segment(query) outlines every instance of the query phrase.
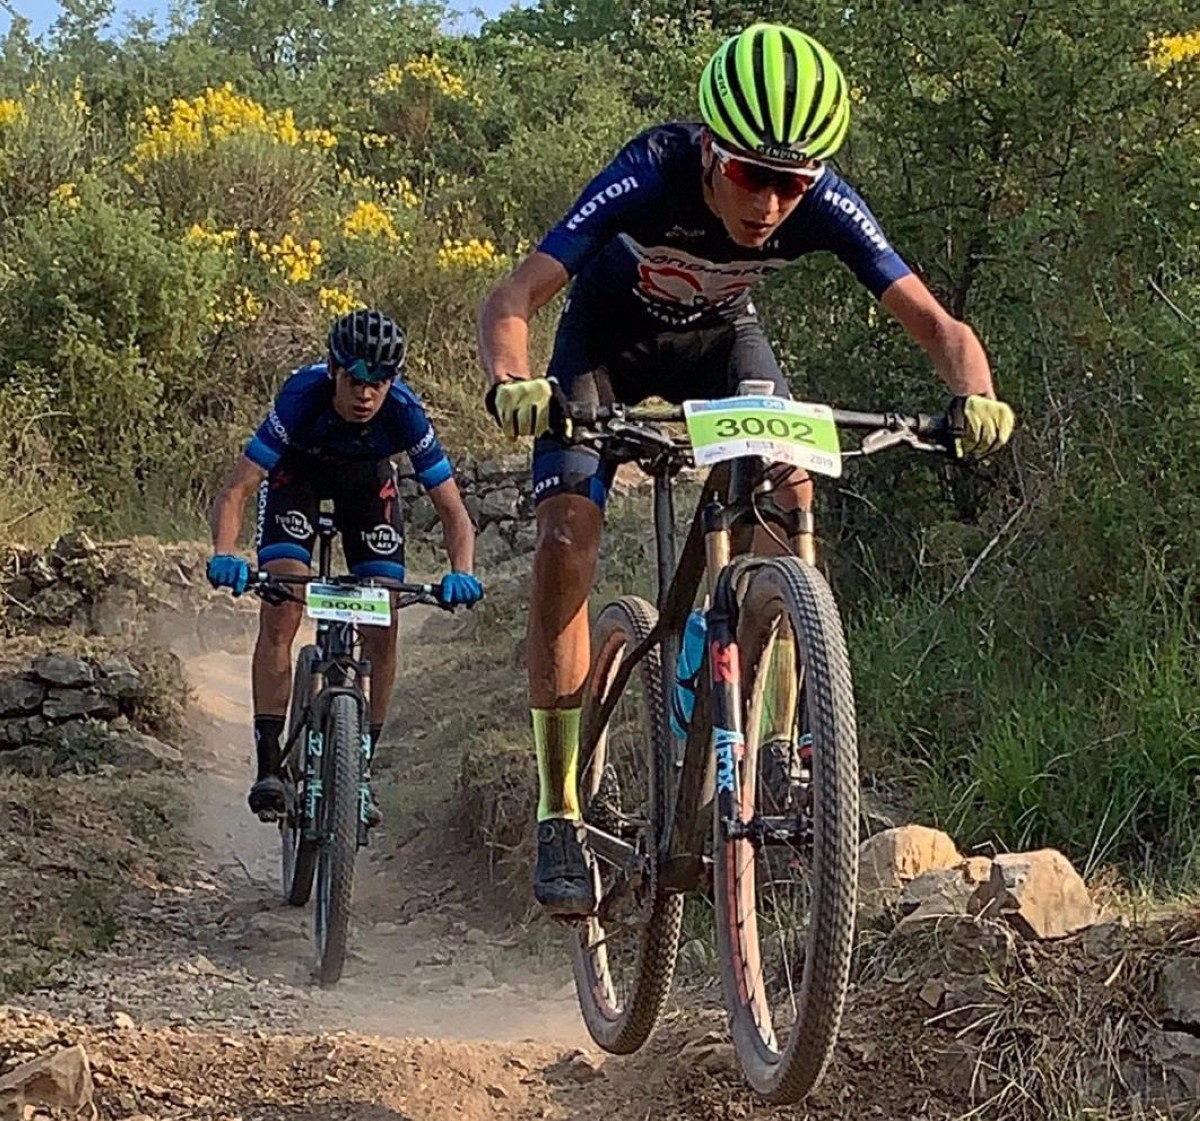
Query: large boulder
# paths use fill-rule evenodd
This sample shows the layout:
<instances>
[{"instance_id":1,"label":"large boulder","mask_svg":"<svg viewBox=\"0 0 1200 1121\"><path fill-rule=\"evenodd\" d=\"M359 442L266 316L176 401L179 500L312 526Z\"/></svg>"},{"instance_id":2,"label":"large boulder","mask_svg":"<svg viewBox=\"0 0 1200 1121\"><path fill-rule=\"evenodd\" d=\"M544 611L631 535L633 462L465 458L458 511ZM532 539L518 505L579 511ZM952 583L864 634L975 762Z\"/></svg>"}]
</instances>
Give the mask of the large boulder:
<instances>
[{"instance_id":1,"label":"large boulder","mask_svg":"<svg viewBox=\"0 0 1200 1121\"><path fill-rule=\"evenodd\" d=\"M897 906L907 886L920 875L933 870L952 868L963 863L963 857L947 833L921 825L911 824L881 831L868 838L860 847L858 891L861 907L868 912L875 913L890 910Z\"/></svg>"},{"instance_id":2,"label":"large boulder","mask_svg":"<svg viewBox=\"0 0 1200 1121\"><path fill-rule=\"evenodd\" d=\"M1063 937L1094 925L1099 917L1081 876L1062 853L1051 848L1032 852L1002 854L993 859L990 878L975 890L968 904L969 913L985 918L1006 920L1021 937L1032 940L1045 940Z\"/></svg>"},{"instance_id":3,"label":"large boulder","mask_svg":"<svg viewBox=\"0 0 1200 1121\"><path fill-rule=\"evenodd\" d=\"M969 900L977 888L990 878L991 859L984 857L972 857L951 868L939 868L922 873L909 882L902 892L898 905L902 918L897 927L902 931L908 931L956 919L967 914Z\"/></svg>"}]
</instances>

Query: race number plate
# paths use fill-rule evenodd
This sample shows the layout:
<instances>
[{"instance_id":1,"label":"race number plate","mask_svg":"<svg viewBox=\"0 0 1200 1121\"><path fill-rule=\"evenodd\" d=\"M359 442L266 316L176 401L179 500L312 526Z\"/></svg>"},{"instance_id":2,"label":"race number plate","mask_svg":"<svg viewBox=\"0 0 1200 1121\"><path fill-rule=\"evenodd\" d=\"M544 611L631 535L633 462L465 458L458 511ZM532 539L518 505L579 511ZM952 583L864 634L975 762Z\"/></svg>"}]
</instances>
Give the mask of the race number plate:
<instances>
[{"instance_id":1,"label":"race number plate","mask_svg":"<svg viewBox=\"0 0 1200 1121\"><path fill-rule=\"evenodd\" d=\"M345 587L316 583L309 583L306 590L306 612L309 618L353 623L360 625L389 626L391 621L391 608L389 591L385 588Z\"/></svg>"},{"instance_id":2,"label":"race number plate","mask_svg":"<svg viewBox=\"0 0 1200 1121\"><path fill-rule=\"evenodd\" d=\"M788 463L816 473L838 477L843 473L838 432L831 407L774 397L740 397L684 402L684 413L697 467L704 467L726 460L753 455Z\"/></svg>"}]
</instances>

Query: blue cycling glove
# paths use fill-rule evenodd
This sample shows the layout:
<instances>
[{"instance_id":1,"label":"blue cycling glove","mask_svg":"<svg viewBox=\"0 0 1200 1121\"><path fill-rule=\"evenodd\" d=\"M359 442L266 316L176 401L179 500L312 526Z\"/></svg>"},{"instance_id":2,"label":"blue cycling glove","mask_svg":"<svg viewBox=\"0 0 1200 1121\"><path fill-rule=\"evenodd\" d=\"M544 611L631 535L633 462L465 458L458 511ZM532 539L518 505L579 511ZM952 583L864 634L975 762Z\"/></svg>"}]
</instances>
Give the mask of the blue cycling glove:
<instances>
[{"instance_id":1,"label":"blue cycling glove","mask_svg":"<svg viewBox=\"0 0 1200 1121\"><path fill-rule=\"evenodd\" d=\"M226 587L232 589L234 595L239 596L245 592L249 582L250 570L248 562L241 558L230 554L219 554L210 558L207 565L207 578L214 588Z\"/></svg>"},{"instance_id":2,"label":"blue cycling glove","mask_svg":"<svg viewBox=\"0 0 1200 1121\"><path fill-rule=\"evenodd\" d=\"M466 605L470 606L480 601L483 596L483 589L476 577L468 573L452 572L441 580L441 602L447 606Z\"/></svg>"}]
</instances>

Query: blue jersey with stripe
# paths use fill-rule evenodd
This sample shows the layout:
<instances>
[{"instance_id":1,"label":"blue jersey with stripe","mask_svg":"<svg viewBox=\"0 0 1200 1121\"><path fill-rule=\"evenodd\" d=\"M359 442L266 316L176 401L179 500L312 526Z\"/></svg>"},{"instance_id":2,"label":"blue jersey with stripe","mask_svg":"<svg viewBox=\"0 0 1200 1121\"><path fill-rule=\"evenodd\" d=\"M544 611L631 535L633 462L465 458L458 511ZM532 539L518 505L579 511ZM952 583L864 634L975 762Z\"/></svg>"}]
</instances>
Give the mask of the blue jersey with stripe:
<instances>
[{"instance_id":1,"label":"blue jersey with stripe","mask_svg":"<svg viewBox=\"0 0 1200 1121\"><path fill-rule=\"evenodd\" d=\"M269 472L286 452L298 453L324 461L378 461L405 452L420 482L428 490L452 478L453 471L416 392L399 380L393 381L384 404L368 423L353 423L342 418L333 407L334 384L324 363L316 363L296 370L282 386L268 414L244 449L248 458Z\"/></svg>"},{"instance_id":2,"label":"blue jersey with stripe","mask_svg":"<svg viewBox=\"0 0 1200 1121\"><path fill-rule=\"evenodd\" d=\"M538 249L557 259L576 280L572 299L595 299L618 305L607 310L661 326L707 325L732 318L748 306L750 288L801 256L818 251L832 252L876 296L911 271L891 245L861 196L828 167L766 244L757 249L738 246L704 200L700 124L674 123L650 128L631 140L583 191L572 208L542 240Z\"/></svg>"}]
</instances>

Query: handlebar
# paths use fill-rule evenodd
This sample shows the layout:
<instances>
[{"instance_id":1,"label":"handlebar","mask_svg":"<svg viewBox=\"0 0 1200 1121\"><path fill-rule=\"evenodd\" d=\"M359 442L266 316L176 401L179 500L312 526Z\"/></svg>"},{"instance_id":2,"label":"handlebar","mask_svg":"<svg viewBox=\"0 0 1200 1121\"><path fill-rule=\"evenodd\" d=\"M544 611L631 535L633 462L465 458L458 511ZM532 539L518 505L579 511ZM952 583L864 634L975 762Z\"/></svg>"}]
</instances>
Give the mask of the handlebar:
<instances>
[{"instance_id":1,"label":"handlebar","mask_svg":"<svg viewBox=\"0 0 1200 1121\"><path fill-rule=\"evenodd\" d=\"M292 587L300 587L315 583L348 587L382 587L402 594L395 607L400 608L417 604L424 604L452 611L452 606L443 603L441 599L441 582L418 584L408 583L385 577L370 577L362 578L351 575L332 576L325 580L311 575L273 574L264 570L251 570L247 591L271 603L277 604L287 601L304 603L303 597L292 591Z\"/></svg>"},{"instance_id":2,"label":"handlebar","mask_svg":"<svg viewBox=\"0 0 1200 1121\"><path fill-rule=\"evenodd\" d=\"M832 409L833 419L838 428L868 432L857 451L843 454L869 455L904 442L915 450L939 453L950 452L953 442L949 419L945 414L906 414L895 412L870 412L854 410ZM685 418L682 405L604 405L582 402L568 402L563 404L563 415L578 427L597 428L616 423L637 424L682 422Z\"/></svg>"}]
</instances>

